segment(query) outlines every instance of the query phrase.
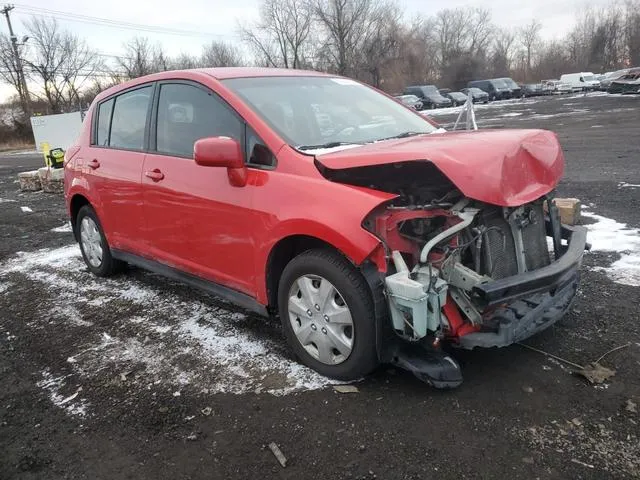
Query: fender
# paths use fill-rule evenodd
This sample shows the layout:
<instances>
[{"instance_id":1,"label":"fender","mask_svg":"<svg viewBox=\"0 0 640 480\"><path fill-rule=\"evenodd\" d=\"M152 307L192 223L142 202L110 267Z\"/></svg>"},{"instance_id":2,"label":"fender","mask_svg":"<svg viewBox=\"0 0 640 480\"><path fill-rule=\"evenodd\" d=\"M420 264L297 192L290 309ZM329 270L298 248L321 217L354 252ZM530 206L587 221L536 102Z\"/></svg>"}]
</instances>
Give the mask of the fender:
<instances>
[{"instance_id":1,"label":"fender","mask_svg":"<svg viewBox=\"0 0 640 480\"><path fill-rule=\"evenodd\" d=\"M287 237L302 235L318 239L332 246L342 253L355 265L360 265L375 253L382 241L359 225L356 229L351 229L344 233L336 230L327 225L314 220L299 218L288 220L279 224L277 228L271 234L268 242L256 245L255 266L255 271L261 273L256 276L256 284L257 300L264 305L268 304L265 268L268 263L269 257L276 244ZM375 255L377 262L384 261L384 256Z\"/></svg>"}]
</instances>

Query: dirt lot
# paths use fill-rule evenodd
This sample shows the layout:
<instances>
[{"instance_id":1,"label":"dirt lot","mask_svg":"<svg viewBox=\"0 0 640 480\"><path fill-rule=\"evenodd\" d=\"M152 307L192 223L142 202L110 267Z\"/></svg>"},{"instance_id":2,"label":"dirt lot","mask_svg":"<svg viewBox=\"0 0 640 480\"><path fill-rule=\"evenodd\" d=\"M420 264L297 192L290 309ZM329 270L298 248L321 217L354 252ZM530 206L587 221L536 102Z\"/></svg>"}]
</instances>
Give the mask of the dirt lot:
<instances>
[{"instance_id":1,"label":"dirt lot","mask_svg":"<svg viewBox=\"0 0 640 480\"><path fill-rule=\"evenodd\" d=\"M523 478L640 478L640 162L640 97L593 96L534 99L481 106L477 112L480 128L547 128L557 132L566 152L567 170L558 193L581 198L588 209L594 251L586 256L581 292L569 316L553 328L529 340L529 344L582 365L615 347L630 344L601 360L606 367L617 369L614 377L595 387L570 372L573 367L522 347L454 353L464 367L465 383L455 391L435 391L403 372L386 367L358 384L359 393L341 394L333 390L331 382L296 364L289 356L276 323L265 321L180 285L137 270L110 280L95 279L86 272L69 230L61 197L40 193L20 194L14 181L16 173L39 165L41 158L31 155L0 155L0 479L110 478L330 479ZM275 441L289 461L282 469L266 445ZM455 120L455 113L435 112L435 119L446 126Z\"/></svg>"}]
</instances>

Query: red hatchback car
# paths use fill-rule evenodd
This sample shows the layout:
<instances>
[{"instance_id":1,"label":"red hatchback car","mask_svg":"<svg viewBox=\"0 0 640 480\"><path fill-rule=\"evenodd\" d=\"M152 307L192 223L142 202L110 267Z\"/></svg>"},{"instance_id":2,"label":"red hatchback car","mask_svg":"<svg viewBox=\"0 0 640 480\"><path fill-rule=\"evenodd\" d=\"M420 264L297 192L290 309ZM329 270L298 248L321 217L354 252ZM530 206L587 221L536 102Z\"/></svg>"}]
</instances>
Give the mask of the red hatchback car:
<instances>
[{"instance_id":1,"label":"red hatchback car","mask_svg":"<svg viewBox=\"0 0 640 480\"><path fill-rule=\"evenodd\" d=\"M329 377L354 380L372 371L380 363L395 363L436 387L454 387L463 381L458 365L442 348L444 344L465 348L511 345L549 326L564 314L576 292L586 237L586 229L561 225L552 193L563 172L563 155L555 134L540 130L445 132L423 116L370 87L346 78L306 71L244 68L223 68L165 72L133 80L100 93L90 108L77 144L67 150L65 162L65 196L73 228L89 271L107 277L128 263L179 279L264 315L279 315L287 341L301 362Z\"/></svg>"}]
</instances>

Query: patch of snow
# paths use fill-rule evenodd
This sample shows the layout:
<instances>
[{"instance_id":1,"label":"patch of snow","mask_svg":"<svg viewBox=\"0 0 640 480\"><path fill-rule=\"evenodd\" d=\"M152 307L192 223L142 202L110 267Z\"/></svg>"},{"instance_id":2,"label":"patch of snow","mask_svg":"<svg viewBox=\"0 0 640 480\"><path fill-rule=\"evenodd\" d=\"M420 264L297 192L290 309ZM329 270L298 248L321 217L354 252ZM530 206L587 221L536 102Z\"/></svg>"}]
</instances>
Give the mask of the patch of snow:
<instances>
[{"instance_id":1,"label":"patch of snow","mask_svg":"<svg viewBox=\"0 0 640 480\"><path fill-rule=\"evenodd\" d=\"M506 113L499 116L501 117L515 117L523 115L523 112L509 112L511 113Z\"/></svg>"},{"instance_id":2,"label":"patch of snow","mask_svg":"<svg viewBox=\"0 0 640 480\"><path fill-rule=\"evenodd\" d=\"M591 126L591 128L603 128L603 126L601 125L595 125Z\"/></svg>"},{"instance_id":3,"label":"patch of snow","mask_svg":"<svg viewBox=\"0 0 640 480\"><path fill-rule=\"evenodd\" d=\"M238 394L250 392L282 395L298 391L319 389L336 383L295 362L289 355L278 324L247 315L243 312L222 308L219 302L214 303L173 292L168 284L164 288L156 287L145 281L124 276L107 279L94 277L86 269L76 245L20 254L0 264L0 282L3 275L23 275L51 294L44 314L34 316L27 326L37 330L82 328L83 346L69 352L67 361L82 378L92 379L107 372L143 371L140 377L147 386L195 385L212 393L224 392ZM104 331L106 325L113 330Z\"/></svg>"},{"instance_id":4,"label":"patch of snow","mask_svg":"<svg viewBox=\"0 0 640 480\"><path fill-rule=\"evenodd\" d=\"M6 199L0 198L0 204L3 203L15 203L16 201L17 200L10 199Z\"/></svg>"},{"instance_id":5,"label":"patch of snow","mask_svg":"<svg viewBox=\"0 0 640 480\"><path fill-rule=\"evenodd\" d=\"M589 211L583 211L582 215L597 221L592 224L586 225L588 232L588 240L592 246L592 251L616 252L620 254L620 258L608 267L596 267L597 270L603 271L613 280L617 283L634 286L640 286L640 230L627 227L627 225Z\"/></svg>"},{"instance_id":6,"label":"patch of snow","mask_svg":"<svg viewBox=\"0 0 640 480\"><path fill-rule=\"evenodd\" d=\"M49 397L53 404L63 409L71 415L75 415L83 417L87 414L88 403L84 398L77 399L82 388L78 388L73 394L66 396L59 393L65 387L65 377L54 377L49 370L42 371L42 379L36 385L41 388L45 389L49 393Z\"/></svg>"},{"instance_id":7,"label":"patch of snow","mask_svg":"<svg viewBox=\"0 0 640 480\"><path fill-rule=\"evenodd\" d=\"M618 188L640 188L640 184L632 184L625 182L621 182L618 184Z\"/></svg>"},{"instance_id":8,"label":"patch of snow","mask_svg":"<svg viewBox=\"0 0 640 480\"><path fill-rule=\"evenodd\" d=\"M26 206L22 206L20 207L22 211L22 212L27 213L32 213L33 211L30 207Z\"/></svg>"},{"instance_id":9,"label":"patch of snow","mask_svg":"<svg viewBox=\"0 0 640 480\"><path fill-rule=\"evenodd\" d=\"M18 252L16 256L3 264L0 268L0 274L12 272L23 272L46 266L53 267L61 267L68 263L70 259L80 257L80 250L78 245L74 244L65 247L54 249L43 249L33 252Z\"/></svg>"},{"instance_id":10,"label":"patch of snow","mask_svg":"<svg viewBox=\"0 0 640 480\"><path fill-rule=\"evenodd\" d=\"M67 222L61 226L53 228L50 230L53 232L63 233L72 232L72 227L70 222Z\"/></svg>"}]
</instances>

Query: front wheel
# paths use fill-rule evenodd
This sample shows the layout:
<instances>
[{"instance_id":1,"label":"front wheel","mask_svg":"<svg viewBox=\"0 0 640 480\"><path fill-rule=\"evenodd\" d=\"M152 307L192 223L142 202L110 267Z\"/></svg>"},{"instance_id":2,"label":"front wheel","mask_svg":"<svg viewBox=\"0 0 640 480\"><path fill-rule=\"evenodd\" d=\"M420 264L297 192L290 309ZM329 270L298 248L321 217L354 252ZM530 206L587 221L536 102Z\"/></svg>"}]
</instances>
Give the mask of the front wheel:
<instances>
[{"instance_id":1,"label":"front wheel","mask_svg":"<svg viewBox=\"0 0 640 480\"><path fill-rule=\"evenodd\" d=\"M361 273L341 255L332 251L319 249L306 251L293 259L285 268L280 280L278 295L279 311L285 337L296 356L301 362L325 376L342 380L355 380L371 372L378 364L376 345L374 309L371 290Z\"/></svg>"}]
</instances>

